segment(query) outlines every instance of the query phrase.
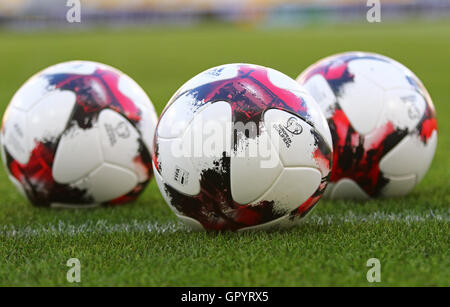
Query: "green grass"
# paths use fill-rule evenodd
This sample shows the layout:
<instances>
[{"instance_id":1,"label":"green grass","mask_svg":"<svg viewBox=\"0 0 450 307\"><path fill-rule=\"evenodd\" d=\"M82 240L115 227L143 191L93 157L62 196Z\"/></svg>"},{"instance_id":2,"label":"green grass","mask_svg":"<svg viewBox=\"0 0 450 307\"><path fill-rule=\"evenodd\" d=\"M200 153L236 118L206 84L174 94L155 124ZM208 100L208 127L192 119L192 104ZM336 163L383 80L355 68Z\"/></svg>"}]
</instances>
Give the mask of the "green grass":
<instances>
[{"instance_id":1,"label":"green grass","mask_svg":"<svg viewBox=\"0 0 450 307\"><path fill-rule=\"evenodd\" d=\"M199 233L186 231L177 221L162 199L154 181L136 203L121 207L86 210L54 210L34 208L17 193L4 172L0 171L0 285L71 285L66 280L66 261L73 256L81 260L81 285L229 286L370 285L366 279L366 260L375 257L381 260L381 285L450 285L450 189L450 104L449 77L450 23L408 24L353 25L296 29L257 29L214 26L210 28L101 30L85 32L19 33L0 31L0 111L4 110L14 92L29 76L49 65L66 60L83 59L104 62L125 71L143 86L160 112L174 91L185 81L202 70L220 64L234 62L249 62L273 67L295 78L308 65L326 55L347 50L360 50L377 52L393 57L411 68L423 81L432 95L437 111L439 130L439 144L430 172L408 197L363 202L345 201L322 201L300 227L285 231L246 233Z\"/></svg>"}]
</instances>

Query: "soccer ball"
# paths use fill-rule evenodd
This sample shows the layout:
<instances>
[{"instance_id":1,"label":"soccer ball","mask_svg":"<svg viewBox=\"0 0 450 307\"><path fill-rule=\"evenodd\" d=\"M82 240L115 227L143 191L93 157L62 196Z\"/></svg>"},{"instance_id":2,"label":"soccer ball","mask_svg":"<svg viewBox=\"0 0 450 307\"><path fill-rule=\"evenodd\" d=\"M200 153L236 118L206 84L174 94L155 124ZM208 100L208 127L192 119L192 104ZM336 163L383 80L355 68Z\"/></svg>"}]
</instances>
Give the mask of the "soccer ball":
<instances>
[{"instance_id":1,"label":"soccer ball","mask_svg":"<svg viewBox=\"0 0 450 307\"><path fill-rule=\"evenodd\" d=\"M422 83L411 71L401 64L387 57L371 53L349 52L325 58L309 67L296 80L307 89L320 105L328 121L333 138L334 156L330 182L325 194L332 198L365 198L381 196L398 196L407 194L418 184L428 170L434 154L437 142L437 126L434 107L430 97Z\"/></svg>"},{"instance_id":2,"label":"soccer ball","mask_svg":"<svg viewBox=\"0 0 450 307\"><path fill-rule=\"evenodd\" d=\"M118 204L134 200L142 191L152 176L151 158L153 135L157 119L153 106L146 94L131 78L116 69L99 63L83 61L74 61L54 65L34 75L15 93L4 115L1 132L2 158L10 179L21 193L37 206L67 206L82 207L101 204Z\"/></svg>"},{"instance_id":3,"label":"soccer ball","mask_svg":"<svg viewBox=\"0 0 450 307\"><path fill-rule=\"evenodd\" d=\"M157 125L154 142L153 165L156 181L166 201L178 217L193 228L212 230L239 230L292 225L311 210L320 198L328 182L332 156L332 140L327 123L314 99L292 79L273 69L247 64L230 64L209 69L192 78L175 93L166 106Z\"/></svg>"}]
</instances>

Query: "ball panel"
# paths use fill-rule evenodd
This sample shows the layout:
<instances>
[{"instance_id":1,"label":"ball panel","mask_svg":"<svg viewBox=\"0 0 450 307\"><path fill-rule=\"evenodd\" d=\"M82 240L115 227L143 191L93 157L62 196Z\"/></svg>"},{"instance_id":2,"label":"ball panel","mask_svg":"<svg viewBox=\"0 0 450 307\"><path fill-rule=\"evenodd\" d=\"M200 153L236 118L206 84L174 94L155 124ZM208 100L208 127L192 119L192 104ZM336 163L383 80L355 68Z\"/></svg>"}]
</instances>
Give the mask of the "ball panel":
<instances>
[{"instance_id":1,"label":"ball panel","mask_svg":"<svg viewBox=\"0 0 450 307\"><path fill-rule=\"evenodd\" d=\"M24 164L28 162L33 147L29 147L29 145L27 141L28 137L28 123L26 113L14 107L9 106L7 110L3 119L2 134L2 146L5 146L10 155L20 163Z\"/></svg>"},{"instance_id":2,"label":"ball panel","mask_svg":"<svg viewBox=\"0 0 450 307\"><path fill-rule=\"evenodd\" d=\"M384 90L366 77L355 73L353 82L346 83L342 88L339 97L339 105L345 113L354 129L360 134L363 135L370 133L377 125L380 119L384 106ZM366 94L370 92L370 96Z\"/></svg>"},{"instance_id":3,"label":"ball panel","mask_svg":"<svg viewBox=\"0 0 450 307\"><path fill-rule=\"evenodd\" d=\"M231 134L232 130L231 119L231 108L227 102L216 101L212 104L208 104L196 112L196 116L191 121L184 130L180 138L176 139L171 139L159 138L158 143L158 152L157 167L165 182L183 193L191 195L197 195L200 191L200 178L203 170L213 168L217 162L225 152L228 157L231 149Z\"/></svg>"},{"instance_id":4,"label":"ball panel","mask_svg":"<svg viewBox=\"0 0 450 307\"><path fill-rule=\"evenodd\" d=\"M184 155L190 158L195 168L199 171L214 167L214 163L225 154L229 157L231 152L232 142L231 143L233 129L232 118L232 111L228 102L224 101L217 101L204 105L201 109L197 110L195 116L185 131L182 137L184 146Z\"/></svg>"},{"instance_id":5,"label":"ball panel","mask_svg":"<svg viewBox=\"0 0 450 307\"><path fill-rule=\"evenodd\" d=\"M199 107L197 107L197 101L195 97L189 93L185 93L176 99L170 106L166 108L161 116L160 120L157 127L157 133L158 137L165 138L176 138L181 136L185 131L193 119L195 112L199 111Z\"/></svg>"},{"instance_id":6,"label":"ball panel","mask_svg":"<svg viewBox=\"0 0 450 307\"><path fill-rule=\"evenodd\" d=\"M197 195L200 191L200 176L201 170L195 168L189 156L187 157L183 154L183 150L186 146L182 139L159 139L158 144L158 156L156 168L158 172L164 180L164 184L169 185L178 191L188 195Z\"/></svg>"},{"instance_id":7,"label":"ball panel","mask_svg":"<svg viewBox=\"0 0 450 307\"><path fill-rule=\"evenodd\" d=\"M404 176L414 174L417 176L417 183L421 180L427 171L432 161L437 143L437 132L433 131L432 135L426 143L423 142L418 135L409 135L402 140L380 160L380 170L388 176Z\"/></svg>"},{"instance_id":8,"label":"ball panel","mask_svg":"<svg viewBox=\"0 0 450 307\"><path fill-rule=\"evenodd\" d=\"M88 175L89 173L102 164L103 160L100 138L97 126L89 129L83 129L74 124L73 126L66 130L61 137L56 151L52 169L53 178L60 183L72 183Z\"/></svg>"},{"instance_id":9,"label":"ball panel","mask_svg":"<svg viewBox=\"0 0 450 307\"><path fill-rule=\"evenodd\" d=\"M102 203L117 198L130 192L138 183L138 177L131 171L122 167L106 163L104 163L87 176L72 185L77 188L82 190L86 190L89 195L91 195L96 203Z\"/></svg>"},{"instance_id":10,"label":"ball panel","mask_svg":"<svg viewBox=\"0 0 450 307\"><path fill-rule=\"evenodd\" d=\"M100 112L98 120L98 129L100 133L100 140L102 147L103 161L113 164L118 165L133 171L138 175L140 183L148 179L147 169L140 169L140 164L135 163L135 159L139 156L140 140L140 136L136 129L121 115L114 111L110 110L104 110Z\"/></svg>"},{"instance_id":11,"label":"ball panel","mask_svg":"<svg viewBox=\"0 0 450 307\"><path fill-rule=\"evenodd\" d=\"M246 204L254 201L264 193L271 186L282 171L283 167L280 161L278 153L275 147L271 143L270 138L266 132L262 131L258 137L253 138L246 138L245 141L240 142L239 147L233 150L231 158L231 188L233 200L240 204Z\"/></svg>"},{"instance_id":12,"label":"ball panel","mask_svg":"<svg viewBox=\"0 0 450 307\"><path fill-rule=\"evenodd\" d=\"M188 217L184 215L178 215L177 213L177 217L186 225L189 226L192 230L196 231L200 231L205 230L201 223L200 223L196 220L192 218Z\"/></svg>"},{"instance_id":13,"label":"ball panel","mask_svg":"<svg viewBox=\"0 0 450 307\"><path fill-rule=\"evenodd\" d=\"M319 187L322 177L321 173L317 169L305 167L290 167L282 170L282 172L273 184L260 199L254 202L254 204L258 204L261 200L265 200L269 199L274 201L273 210L281 215L286 215L297 208L313 195L313 194Z\"/></svg>"},{"instance_id":14,"label":"ball panel","mask_svg":"<svg viewBox=\"0 0 450 307\"><path fill-rule=\"evenodd\" d=\"M48 141L56 142L66 128L74 107L76 97L74 93L70 91L54 91L49 93L31 108L27 113L27 138L28 148L33 148L37 142L45 140Z\"/></svg>"},{"instance_id":15,"label":"ball panel","mask_svg":"<svg viewBox=\"0 0 450 307\"><path fill-rule=\"evenodd\" d=\"M67 184L61 184L55 181L52 174L52 168L56 144L51 142L38 142L31 152L30 158L26 164L22 164L16 160L6 151L4 154L7 168L10 173L22 186L28 198L34 205L41 206L48 206L52 203L57 202L75 204L89 204L93 202L92 196L86 194L86 191Z\"/></svg>"},{"instance_id":16,"label":"ball panel","mask_svg":"<svg viewBox=\"0 0 450 307\"><path fill-rule=\"evenodd\" d=\"M10 105L13 107L20 109L24 111L28 111L32 107L43 97L51 90L49 87L49 83L47 79L42 77L40 73L33 76L16 92L11 100Z\"/></svg>"},{"instance_id":17,"label":"ball panel","mask_svg":"<svg viewBox=\"0 0 450 307\"><path fill-rule=\"evenodd\" d=\"M329 197L332 199L349 198L356 199L367 199L371 197L353 180L346 178L342 178L335 183L331 188L330 195Z\"/></svg>"},{"instance_id":18,"label":"ball panel","mask_svg":"<svg viewBox=\"0 0 450 307\"><path fill-rule=\"evenodd\" d=\"M389 180L388 184L382 188L382 196L387 197L391 197L402 196L407 194L413 189L417 182L417 176L414 174L398 177L386 175Z\"/></svg>"},{"instance_id":19,"label":"ball panel","mask_svg":"<svg viewBox=\"0 0 450 307\"><path fill-rule=\"evenodd\" d=\"M356 58L348 63L349 69L351 73L357 77L364 77L371 81L383 90L387 90L397 88L406 88L410 86L405 74L405 70L399 66L392 63L393 61L387 58L382 60L368 59L362 58ZM358 82L356 78L354 82Z\"/></svg>"},{"instance_id":20,"label":"ball panel","mask_svg":"<svg viewBox=\"0 0 450 307\"><path fill-rule=\"evenodd\" d=\"M264 113L264 122L267 127L272 143L277 150L283 166L288 167L294 167L307 166L322 169L321 160L317 159L319 145L325 148L327 152L331 154L331 145L325 144L325 142L315 130L308 124L300 118L288 112L274 109L270 109ZM331 166L328 164L328 170L324 170L323 176L327 175Z\"/></svg>"},{"instance_id":21,"label":"ball panel","mask_svg":"<svg viewBox=\"0 0 450 307\"><path fill-rule=\"evenodd\" d=\"M427 103L421 94L413 89L409 89L399 89L389 90L385 92L385 100L386 106L383 117L380 121L381 123L387 121L392 122L397 127L401 129L406 129L411 132L419 123L425 112Z\"/></svg>"}]
</instances>

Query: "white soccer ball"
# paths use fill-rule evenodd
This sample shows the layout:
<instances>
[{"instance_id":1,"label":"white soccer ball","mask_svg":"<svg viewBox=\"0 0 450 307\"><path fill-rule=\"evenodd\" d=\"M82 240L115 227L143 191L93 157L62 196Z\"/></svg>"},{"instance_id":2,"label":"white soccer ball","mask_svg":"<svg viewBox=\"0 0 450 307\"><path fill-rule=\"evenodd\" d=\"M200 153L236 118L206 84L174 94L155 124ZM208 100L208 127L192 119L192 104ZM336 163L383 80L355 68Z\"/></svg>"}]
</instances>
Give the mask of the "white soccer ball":
<instances>
[{"instance_id":1,"label":"white soccer ball","mask_svg":"<svg viewBox=\"0 0 450 307\"><path fill-rule=\"evenodd\" d=\"M422 83L411 71L401 64L387 57L371 53L350 52L327 57L312 65L299 76L297 81L307 89L320 105L328 121L333 138L334 150L333 166L329 184L325 195L334 198L365 198L381 196L398 196L407 194L422 180L430 165L437 145L437 126L434 107L431 98Z\"/></svg>"},{"instance_id":2,"label":"white soccer ball","mask_svg":"<svg viewBox=\"0 0 450 307\"><path fill-rule=\"evenodd\" d=\"M320 198L327 184L332 158L332 140L326 121L314 99L292 79L273 69L247 64L230 64L209 69L192 78L177 91L168 103L161 116L155 133L153 163L155 178L166 201L179 218L194 228L212 230L238 230L292 225L311 210Z\"/></svg>"},{"instance_id":3,"label":"white soccer ball","mask_svg":"<svg viewBox=\"0 0 450 307\"><path fill-rule=\"evenodd\" d=\"M1 133L2 159L12 182L22 194L37 206L69 206L82 207L101 204L116 204L134 200L144 188L152 176L151 157L153 136L157 118L153 105L145 93L136 82L122 72L100 63L81 61L75 61L58 64L47 68L30 78L14 95L4 115Z\"/></svg>"}]
</instances>

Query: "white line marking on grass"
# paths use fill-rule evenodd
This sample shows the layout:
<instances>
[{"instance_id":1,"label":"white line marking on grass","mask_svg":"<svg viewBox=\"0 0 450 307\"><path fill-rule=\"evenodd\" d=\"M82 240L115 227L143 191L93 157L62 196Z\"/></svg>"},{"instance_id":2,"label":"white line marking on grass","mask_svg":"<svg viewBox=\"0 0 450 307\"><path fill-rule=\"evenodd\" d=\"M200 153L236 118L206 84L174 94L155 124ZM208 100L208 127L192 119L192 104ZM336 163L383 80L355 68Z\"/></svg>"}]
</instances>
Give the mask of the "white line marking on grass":
<instances>
[{"instance_id":1,"label":"white line marking on grass","mask_svg":"<svg viewBox=\"0 0 450 307\"><path fill-rule=\"evenodd\" d=\"M48 223L43 225L27 226L4 225L0 227L0 237L29 237L47 235L57 236L62 235L93 234L130 233L156 233L161 234L165 233L186 232L191 230L181 222L177 221L164 223L149 221L149 222L133 220L128 223L111 223L106 220L90 221L80 224L74 224L60 220L56 224ZM410 224L431 221L437 221L450 222L450 210L443 210L435 211L431 210L422 214L405 211L400 213L375 212L367 214L356 214L351 211L343 212L339 214L312 214L303 220L303 224L327 225L338 224L345 224L349 223L353 224L385 222L398 222Z\"/></svg>"},{"instance_id":2,"label":"white line marking on grass","mask_svg":"<svg viewBox=\"0 0 450 307\"><path fill-rule=\"evenodd\" d=\"M397 213L375 212L368 214L356 214L349 210L345 214L333 215L329 214L321 215L315 215L313 214L305 219L304 223L319 224L321 225L326 224L337 224L348 223L355 224L369 222L393 222L416 223L430 221L439 221L450 222L450 210L440 210L439 212L431 210L426 213L420 214L413 212L408 212L408 211Z\"/></svg>"},{"instance_id":3,"label":"white line marking on grass","mask_svg":"<svg viewBox=\"0 0 450 307\"><path fill-rule=\"evenodd\" d=\"M53 224L49 223L44 225L36 226L19 227L12 225L5 225L0 228L0 236L13 237L22 237L46 235L73 235L90 233L95 234L128 233L136 232L145 233L173 233L179 231L189 231L181 222L169 222L164 224L156 222L141 222L134 220L129 223L121 223L117 224L111 223L105 220L90 221L80 224L72 224L59 220L57 224Z\"/></svg>"}]
</instances>

